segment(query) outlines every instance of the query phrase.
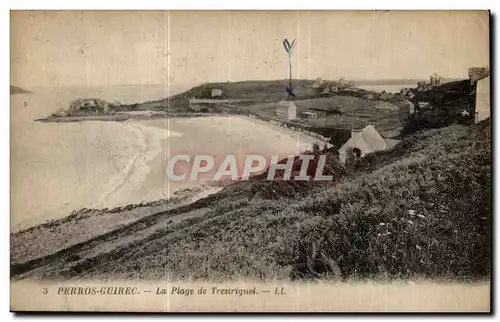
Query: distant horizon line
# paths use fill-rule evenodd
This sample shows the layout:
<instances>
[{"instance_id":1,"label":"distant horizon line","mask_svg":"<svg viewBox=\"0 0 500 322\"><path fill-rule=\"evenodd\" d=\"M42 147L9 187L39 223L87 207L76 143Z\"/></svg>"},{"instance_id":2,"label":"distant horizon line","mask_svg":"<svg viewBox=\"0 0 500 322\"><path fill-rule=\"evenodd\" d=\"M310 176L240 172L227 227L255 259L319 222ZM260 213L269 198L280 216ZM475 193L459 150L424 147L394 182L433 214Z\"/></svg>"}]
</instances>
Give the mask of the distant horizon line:
<instances>
[{"instance_id":1,"label":"distant horizon line","mask_svg":"<svg viewBox=\"0 0 500 322\"><path fill-rule=\"evenodd\" d=\"M308 80L313 81L319 78L323 79L325 81L335 81L341 78L343 78L347 81L351 81L358 85L396 85L416 82L430 79L429 77L423 78L391 78L369 79L352 79L342 77L329 79L329 78L316 77L311 79L305 78L294 78L291 80ZM78 84L58 85L28 85L12 84L9 85L17 87L27 90L30 88L39 88L46 87L50 88L59 87L63 88L72 87L93 87L91 88L100 87L133 86L155 86L166 85L169 83L133 83L111 84L103 84L87 85L83 84L79 85ZM239 80L225 81L221 80L190 83L185 83L177 84L175 82L171 82L171 84L176 84L174 87L195 87L203 84L216 83L231 83L257 81L288 81L288 79L285 78L281 79L253 79ZM466 76L462 77L443 77L444 80L451 81L467 79L469 78Z\"/></svg>"}]
</instances>

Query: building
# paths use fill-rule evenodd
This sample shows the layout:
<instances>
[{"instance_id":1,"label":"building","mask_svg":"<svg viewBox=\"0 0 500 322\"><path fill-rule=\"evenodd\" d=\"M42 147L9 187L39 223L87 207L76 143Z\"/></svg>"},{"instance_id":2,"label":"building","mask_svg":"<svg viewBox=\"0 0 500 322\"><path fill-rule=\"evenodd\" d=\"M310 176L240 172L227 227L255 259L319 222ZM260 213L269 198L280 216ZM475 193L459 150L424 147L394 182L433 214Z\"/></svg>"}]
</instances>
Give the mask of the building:
<instances>
[{"instance_id":1,"label":"building","mask_svg":"<svg viewBox=\"0 0 500 322\"><path fill-rule=\"evenodd\" d=\"M469 104L469 111L475 111L474 113L475 123L490 117L491 108L490 95L490 69L487 67L473 67L468 69L468 73L470 80L471 92L471 98Z\"/></svg>"},{"instance_id":2,"label":"building","mask_svg":"<svg viewBox=\"0 0 500 322\"><path fill-rule=\"evenodd\" d=\"M418 104L419 109L426 109L430 107L430 106L429 102L423 101L419 101Z\"/></svg>"},{"instance_id":3,"label":"building","mask_svg":"<svg viewBox=\"0 0 500 322\"><path fill-rule=\"evenodd\" d=\"M300 114L301 118L317 118L317 114L314 112L301 112Z\"/></svg>"},{"instance_id":4,"label":"building","mask_svg":"<svg viewBox=\"0 0 500 322\"><path fill-rule=\"evenodd\" d=\"M430 85L434 87L434 86L438 86L441 85L441 78L438 74L434 73L434 74L430 76Z\"/></svg>"},{"instance_id":5,"label":"building","mask_svg":"<svg viewBox=\"0 0 500 322\"><path fill-rule=\"evenodd\" d=\"M490 72L488 67L473 67L468 69L468 75L471 81L471 86L474 86L477 81L490 75Z\"/></svg>"},{"instance_id":6,"label":"building","mask_svg":"<svg viewBox=\"0 0 500 322\"><path fill-rule=\"evenodd\" d=\"M280 101L276 109L276 117L281 120L286 121L297 119L297 109L295 103L292 101Z\"/></svg>"},{"instance_id":7,"label":"building","mask_svg":"<svg viewBox=\"0 0 500 322\"><path fill-rule=\"evenodd\" d=\"M491 108L490 101L490 75L485 77L477 80L476 88L475 107L475 122L478 122L482 120L486 119L490 117Z\"/></svg>"},{"instance_id":8,"label":"building","mask_svg":"<svg viewBox=\"0 0 500 322\"><path fill-rule=\"evenodd\" d=\"M222 89L212 89L211 92L211 97L213 98L217 98L222 96Z\"/></svg>"},{"instance_id":9,"label":"building","mask_svg":"<svg viewBox=\"0 0 500 322\"><path fill-rule=\"evenodd\" d=\"M386 149L388 150L391 149L395 146L400 142L400 140L392 139L385 139L387 147L386 145Z\"/></svg>"},{"instance_id":10,"label":"building","mask_svg":"<svg viewBox=\"0 0 500 322\"><path fill-rule=\"evenodd\" d=\"M341 110L337 107L327 107L320 106L316 107L311 107L310 106L309 111L313 111L317 113L318 117L325 117L328 115L341 115L343 114Z\"/></svg>"},{"instance_id":11,"label":"building","mask_svg":"<svg viewBox=\"0 0 500 322\"><path fill-rule=\"evenodd\" d=\"M307 118L305 119L312 118L318 118L320 117L319 112L305 111L300 113L302 119L303 118Z\"/></svg>"},{"instance_id":12,"label":"building","mask_svg":"<svg viewBox=\"0 0 500 322\"><path fill-rule=\"evenodd\" d=\"M382 136L378 133L373 125L369 124L361 130L357 129L351 129L351 138L338 150L339 154L339 160L345 164L348 152L351 150L355 153L357 158L361 158L367 154L377 151L385 150L387 147L387 143Z\"/></svg>"},{"instance_id":13,"label":"building","mask_svg":"<svg viewBox=\"0 0 500 322\"><path fill-rule=\"evenodd\" d=\"M327 86L322 90L321 95L326 95L330 94L330 87Z\"/></svg>"}]
</instances>

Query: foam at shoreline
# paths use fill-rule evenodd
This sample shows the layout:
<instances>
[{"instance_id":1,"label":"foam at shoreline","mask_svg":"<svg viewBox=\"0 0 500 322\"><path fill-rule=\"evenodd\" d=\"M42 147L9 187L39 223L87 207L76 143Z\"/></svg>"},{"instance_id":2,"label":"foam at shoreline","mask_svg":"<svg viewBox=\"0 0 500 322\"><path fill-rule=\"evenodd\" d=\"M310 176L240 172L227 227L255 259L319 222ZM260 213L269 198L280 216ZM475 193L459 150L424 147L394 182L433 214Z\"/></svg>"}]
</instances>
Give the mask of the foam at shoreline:
<instances>
[{"instance_id":1,"label":"foam at shoreline","mask_svg":"<svg viewBox=\"0 0 500 322\"><path fill-rule=\"evenodd\" d=\"M140 122L131 121L122 123L126 128L134 132L140 144L139 150L129 161L123 170L117 175L109 180L106 184L105 192L98 202L92 205L93 208L105 208L136 203L144 201L140 196L134 196L135 188L143 184L151 170L151 162L154 158L162 153L164 144L161 142L172 136L179 137L183 135L181 133L172 131L168 129L163 130L156 127L148 126Z\"/></svg>"},{"instance_id":2,"label":"foam at shoreline","mask_svg":"<svg viewBox=\"0 0 500 322\"><path fill-rule=\"evenodd\" d=\"M54 197L43 198L39 189L40 195L29 204L16 203L14 209L16 222L12 222L12 230L16 231L58 218L67 217L72 211L84 208L109 208L154 201L169 198L177 191L189 188L199 187L206 183L206 178L197 181L173 182L167 180L165 172L166 160L172 155L184 153L196 154L207 153L220 156L230 154L295 155L311 147L314 142L322 142L320 140L278 125L244 116L232 116L139 120L131 120L123 122L88 122L56 124L34 124L35 128L44 131L38 133L49 133L46 144L51 153L38 154L36 159L24 165L18 163L19 169L18 173L30 173L37 170L38 176L30 175L35 185L50 183L51 189L47 192ZM25 185L20 191L30 194L31 185ZM199 198L219 190L211 188L210 192L200 194ZM40 176L40 166L47 168Z\"/></svg>"},{"instance_id":3,"label":"foam at shoreline","mask_svg":"<svg viewBox=\"0 0 500 322\"><path fill-rule=\"evenodd\" d=\"M166 160L169 156L184 152L184 146L191 147L191 154L203 153L207 151L196 151L202 147L211 147L216 155L217 150L226 150L228 154L233 153L252 153L253 146L257 145L264 140L269 140L272 133L276 133L278 142L274 142L277 147L272 146L260 150L265 154L297 154L312 147L315 142L321 143L321 140L281 126L244 116L209 116L211 117L144 120L131 120L122 123L127 129L134 132L140 144L139 150L129 161L120 173L111 178L105 185L104 194L91 208L97 208L114 207L169 198L177 191L188 188L200 187L206 180L182 182L171 182L166 178L165 171ZM220 133L235 137L225 142L215 140L205 143L203 136L209 137ZM198 137L188 135L195 128L203 133ZM200 146L196 147L196 141L201 141ZM174 142L171 138L180 138Z\"/></svg>"}]
</instances>

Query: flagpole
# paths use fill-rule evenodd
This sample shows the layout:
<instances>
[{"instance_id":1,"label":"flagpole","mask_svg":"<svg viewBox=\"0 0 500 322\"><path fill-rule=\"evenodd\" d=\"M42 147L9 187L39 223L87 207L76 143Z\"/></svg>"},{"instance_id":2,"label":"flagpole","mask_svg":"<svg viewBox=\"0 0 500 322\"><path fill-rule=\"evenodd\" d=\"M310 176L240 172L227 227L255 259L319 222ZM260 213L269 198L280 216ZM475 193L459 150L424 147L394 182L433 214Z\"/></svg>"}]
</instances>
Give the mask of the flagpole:
<instances>
[{"instance_id":1,"label":"flagpole","mask_svg":"<svg viewBox=\"0 0 500 322\"><path fill-rule=\"evenodd\" d=\"M296 42L295 38L291 44L290 44L288 40L284 38L283 43L284 47L286 52L288 53L289 61L289 87L287 91L289 93L289 97L291 96L293 97L294 95L292 89L292 67L291 58L292 52L295 46Z\"/></svg>"}]
</instances>

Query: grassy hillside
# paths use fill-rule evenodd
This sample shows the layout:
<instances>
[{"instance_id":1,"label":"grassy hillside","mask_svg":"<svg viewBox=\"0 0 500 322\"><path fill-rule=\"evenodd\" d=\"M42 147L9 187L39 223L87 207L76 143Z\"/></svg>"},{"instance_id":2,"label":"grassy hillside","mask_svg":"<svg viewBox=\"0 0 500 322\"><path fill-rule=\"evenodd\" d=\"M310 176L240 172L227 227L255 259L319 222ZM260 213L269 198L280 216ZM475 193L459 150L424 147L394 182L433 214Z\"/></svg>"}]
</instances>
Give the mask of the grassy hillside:
<instances>
[{"instance_id":1,"label":"grassy hillside","mask_svg":"<svg viewBox=\"0 0 500 322\"><path fill-rule=\"evenodd\" d=\"M127 109L159 109L163 110L168 109L169 112L184 112L189 111L189 99L196 98L202 99L211 98L211 89L222 89L222 95L220 99L238 100L237 105L245 107L249 107L249 105L262 104L266 102L277 102L287 98L287 94L285 89L289 86L289 80L262 80L214 83L206 83L192 88L182 93L161 100L125 106L121 107ZM368 94L375 96L379 96L379 94L365 90L349 91L342 90L337 93L332 93L325 95L321 95L312 87L314 80L298 79L293 79L292 84L297 102L308 100L307 106L313 104L312 108L325 105L342 106L360 105L360 109L377 105L384 106L384 102L377 100L368 100L362 99ZM330 96L337 101L328 104L329 99L323 96ZM325 81L328 83L337 83L332 81ZM390 110L390 104L385 103Z\"/></svg>"},{"instance_id":2,"label":"grassy hillside","mask_svg":"<svg viewBox=\"0 0 500 322\"><path fill-rule=\"evenodd\" d=\"M248 100L255 102L270 100L278 101L287 97L286 88L288 85L289 80L274 80L270 81L245 81L235 82L207 83L194 87L187 91L162 100L132 105L131 107L138 109L159 109L163 110L168 108L168 112L184 112L189 110L189 99L194 98L210 98L211 93L211 89L222 89L222 99L231 99ZM293 80L292 86L294 87L294 91L298 98L305 95L309 96L312 92L310 86L314 82L310 80ZM219 112L219 110L214 110L213 112Z\"/></svg>"},{"instance_id":3,"label":"grassy hillside","mask_svg":"<svg viewBox=\"0 0 500 322\"><path fill-rule=\"evenodd\" d=\"M299 196L279 201L255 200L248 201L242 198L219 206L209 215L181 228L182 238L173 239L166 235L159 238L160 244L168 244L168 255L163 264L166 270L176 275L203 278L242 276L265 278L335 278L350 279L380 277L398 278L415 277L476 279L490 274L490 243L491 233L489 128L487 122L473 127L455 126L440 130L434 130L406 139L391 151L376 156L383 161L378 166L362 165L357 175L340 183ZM151 248L134 258L150 263L158 256L151 256ZM148 271L149 264L138 271Z\"/></svg>"},{"instance_id":4,"label":"grassy hillside","mask_svg":"<svg viewBox=\"0 0 500 322\"><path fill-rule=\"evenodd\" d=\"M165 111L169 117L189 117L218 114L231 114L252 116L267 121L274 120L293 127L324 135L325 131L334 134L329 136L336 142L343 143L338 140L338 132L355 127L361 127L372 121L382 135L391 137L399 133L399 129L403 126L408 114L408 104L396 96L352 88L347 85L340 86L337 81L325 81L324 84L333 85L339 89L335 92L322 93L320 88L313 88L314 80L294 79L292 85L296 96L294 100L297 107L298 118L293 121L286 122L276 117L277 102L287 99L286 88L290 85L288 80L224 82L220 83L206 83L192 88L182 93L156 101L126 105L116 105L97 99L87 98L74 101L69 108L58 111L49 117L40 121L59 121L63 122L85 120L120 120L132 118L165 117ZM212 89L221 89L223 102L217 102L189 104L189 100L194 98L201 99L211 98ZM301 112L311 111L309 108L332 111L327 117L313 118L304 118Z\"/></svg>"},{"instance_id":5,"label":"grassy hillside","mask_svg":"<svg viewBox=\"0 0 500 322\"><path fill-rule=\"evenodd\" d=\"M368 155L353 173L339 175L333 183L309 184L305 186L298 182L266 182L254 180L229 186L216 194L184 207L154 213L106 234L80 243L44 257L13 265L11 275L19 277L38 275L48 277L63 276L67 278L182 278L220 280L247 278L267 279L312 278L328 279L401 278L448 278L470 280L486 278L490 275L491 229L491 154L490 124L489 120L471 126L457 125L422 132L407 137L391 150ZM63 227L50 227L55 235ZM342 171L333 167L334 172Z\"/></svg>"}]
</instances>

